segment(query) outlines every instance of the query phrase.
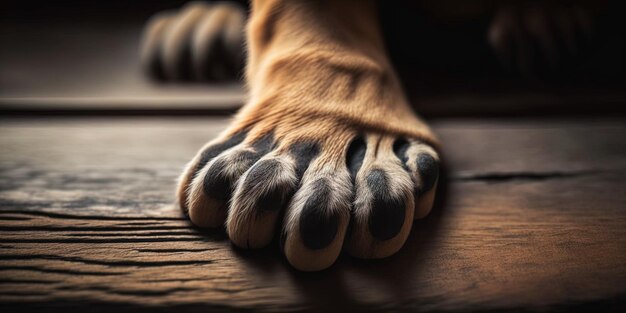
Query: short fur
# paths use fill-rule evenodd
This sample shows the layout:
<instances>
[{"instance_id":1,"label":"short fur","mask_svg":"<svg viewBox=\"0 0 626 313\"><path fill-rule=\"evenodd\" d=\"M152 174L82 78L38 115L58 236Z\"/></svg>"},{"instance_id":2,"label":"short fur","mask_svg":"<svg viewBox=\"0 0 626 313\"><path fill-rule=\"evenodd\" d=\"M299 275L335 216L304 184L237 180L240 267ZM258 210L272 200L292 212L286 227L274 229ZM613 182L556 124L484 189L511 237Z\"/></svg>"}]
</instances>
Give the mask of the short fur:
<instances>
[{"instance_id":1,"label":"short fur","mask_svg":"<svg viewBox=\"0 0 626 313\"><path fill-rule=\"evenodd\" d=\"M249 92L249 100L236 116L232 124L220 137L204 147L186 168L179 186L179 201L195 225L206 227L218 227L225 224L229 236L236 245L246 248L259 248L271 243L276 225L281 225L282 247L289 262L298 269L308 271L321 270L333 264L346 244L348 253L361 258L382 258L397 252L403 245L410 231L414 215L423 216L431 209L434 189L420 195L420 174L415 161L424 153L439 161L436 151L437 140L431 130L413 111L405 97L398 79L387 57L376 19L376 8L371 1L342 0L338 1L258 0L252 2L252 11L247 28L248 61L245 74ZM259 201L263 196L276 201L277 210L259 208ZM369 186L366 178L375 171L386 186ZM374 201L381 219L388 218L395 226L380 224L380 220L372 220ZM232 190L231 199L220 199L222 187ZM372 224L383 231L381 240L371 234ZM386 204L405 206L386 209L404 213L403 217L385 211ZM256 153L257 158L242 157L241 153ZM393 149L399 143L404 144L401 153ZM270 137L273 144L259 145ZM189 12L185 16L201 19ZM356 150L348 151L354 141ZM220 195L206 188L220 190ZM230 186L215 186L221 182Z\"/></svg>"}]
</instances>

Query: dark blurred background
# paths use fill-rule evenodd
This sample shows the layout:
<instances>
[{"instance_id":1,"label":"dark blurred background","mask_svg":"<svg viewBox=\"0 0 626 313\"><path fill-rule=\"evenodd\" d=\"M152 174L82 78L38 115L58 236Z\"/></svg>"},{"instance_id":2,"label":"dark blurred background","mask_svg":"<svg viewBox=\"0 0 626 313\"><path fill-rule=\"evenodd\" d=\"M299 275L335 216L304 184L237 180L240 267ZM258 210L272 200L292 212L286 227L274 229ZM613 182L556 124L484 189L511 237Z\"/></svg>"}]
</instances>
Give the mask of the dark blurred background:
<instances>
[{"instance_id":1,"label":"dark blurred background","mask_svg":"<svg viewBox=\"0 0 626 313\"><path fill-rule=\"evenodd\" d=\"M138 52L142 30L147 20L158 11L180 9L187 1L166 0L150 1L10 1L3 1L0 22L0 110L6 114L43 113L48 114L65 113L87 114L91 112L108 113L168 114L231 113L244 102L244 92L238 82L202 83L166 83L152 81L140 71ZM494 13L475 14L470 18L441 17L431 11L416 10L414 1L381 1L381 19L393 60L405 83L407 92L422 114L429 116L553 115L610 114L624 114L623 104L626 99L624 74L626 70L625 18L618 1L607 2L606 7L594 17L594 38L576 59L562 63L556 71L523 75L517 69L503 67L487 43L486 34Z\"/></svg>"}]
</instances>

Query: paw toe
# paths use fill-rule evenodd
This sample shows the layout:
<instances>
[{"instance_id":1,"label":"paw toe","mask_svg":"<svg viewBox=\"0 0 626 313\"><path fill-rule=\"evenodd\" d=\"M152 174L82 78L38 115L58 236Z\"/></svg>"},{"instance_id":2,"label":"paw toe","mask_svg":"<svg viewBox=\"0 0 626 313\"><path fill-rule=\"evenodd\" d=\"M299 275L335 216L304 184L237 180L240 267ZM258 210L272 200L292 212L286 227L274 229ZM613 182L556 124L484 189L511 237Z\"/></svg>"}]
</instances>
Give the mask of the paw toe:
<instances>
[{"instance_id":1,"label":"paw toe","mask_svg":"<svg viewBox=\"0 0 626 313\"><path fill-rule=\"evenodd\" d=\"M409 160L411 145L408 140L397 140L384 136L369 136L367 144L367 149L363 163L354 180L356 191L353 211L352 228L348 242L348 251L354 256L361 258L382 258L395 253L401 248L409 234L412 224L415 199L414 195L415 185L410 173L410 169L406 164Z\"/></svg>"},{"instance_id":2,"label":"paw toe","mask_svg":"<svg viewBox=\"0 0 626 313\"><path fill-rule=\"evenodd\" d=\"M312 271L324 269L333 264L341 251L349 220L350 203L352 198L352 191L350 179L347 169L342 165L325 165L320 162L314 162L304 175L300 189L296 192L288 208L283 227L282 246L287 259L295 268L305 271Z\"/></svg>"},{"instance_id":3,"label":"paw toe","mask_svg":"<svg viewBox=\"0 0 626 313\"><path fill-rule=\"evenodd\" d=\"M201 154L199 166L205 161L209 162L201 169L191 183L190 190L187 200L190 218L194 224L204 227L218 227L224 223L229 202L232 197L233 190L239 179L251 166L272 149L273 145L273 139L271 135L267 135L251 144L243 143L226 150L210 161L207 160L214 153L214 149L208 149Z\"/></svg>"},{"instance_id":4,"label":"paw toe","mask_svg":"<svg viewBox=\"0 0 626 313\"><path fill-rule=\"evenodd\" d=\"M414 209L414 199L412 193L412 184L408 174L397 164L397 170L376 168L370 170L363 180L360 176L356 183L357 192L353 210L352 228L347 249L353 256L361 258L382 258L394 254L402 247L411 229Z\"/></svg>"},{"instance_id":5,"label":"paw toe","mask_svg":"<svg viewBox=\"0 0 626 313\"><path fill-rule=\"evenodd\" d=\"M228 161L224 159L219 159L213 162L204 175L203 184L203 190L205 195L214 199L224 201L230 200L231 193L232 177L228 175L224 171L224 169L227 165Z\"/></svg>"},{"instance_id":6,"label":"paw toe","mask_svg":"<svg viewBox=\"0 0 626 313\"><path fill-rule=\"evenodd\" d=\"M190 197L190 192L192 188L192 180L196 177L204 177L207 175L199 175L200 171L211 161L223 152L241 143L245 139L246 133L244 132L239 132L225 139L221 139L211 143L204 147L201 151L187 166L181 177L178 188L177 199L180 206L184 213L188 213L188 204Z\"/></svg>"},{"instance_id":7,"label":"paw toe","mask_svg":"<svg viewBox=\"0 0 626 313\"><path fill-rule=\"evenodd\" d=\"M331 190L327 183L323 180L319 180L315 184L313 192L303 206L299 221L299 228L300 236L304 245L311 249L321 249L327 247L333 240L336 236L339 224L339 216L329 207L332 205L331 198Z\"/></svg>"},{"instance_id":8,"label":"paw toe","mask_svg":"<svg viewBox=\"0 0 626 313\"><path fill-rule=\"evenodd\" d=\"M155 15L147 24L143 33L140 54L141 62L148 75L159 80L180 80L195 79L226 80L236 78L242 69L244 56L243 50L244 28L246 18L244 9L237 4L227 3L217 3L209 5L203 2L195 1L186 5L178 12L166 12Z\"/></svg>"},{"instance_id":9,"label":"paw toe","mask_svg":"<svg viewBox=\"0 0 626 313\"><path fill-rule=\"evenodd\" d=\"M417 161L417 169L420 175L421 179L420 189L420 193L424 193L430 191L434 186L438 179L439 173L439 162L433 156L429 154L423 153L418 156Z\"/></svg>"},{"instance_id":10,"label":"paw toe","mask_svg":"<svg viewBox=\"0 0 626 313\"><path fill-rule=\"evenodd\" d=\"M415 186L415 190L414 195L416 208L414 218L424 218L430 211L433 204L436 191L436 187L439 177L440 163L438 155L432 147L420 141L415 140L411 140L402 155L399 156L400 160L404 163L405 167L410 174Z\"/></svg>"},{"instance_id":11,"label":"paw toe","mask_svg":"<svg viewBox=\"0 0 626 313\"><path fill-rule=\"evenodd\" d=\"M372 204L369 220L369 230L374 237L379 240L388 240L398 235L404 223L406 207L405 200L401 197L394 196L389 194L389 185L388 180L384 172L378 168L369 173L367 177L367 184L372 194Z\"/></svg>"},{"instance_id":12,"label":"paw toe","mask_svg":"<svg viewBox=\"0 0 626 313\"><path fill-rule=\"evenodd\" d=\"M205 195L215 199L228 201L231 197L232 191L232 187L238 178L262 156L260 152L249 150L245 148L232 150L223 154L217 158L209 165L203 180L203 188Z\"/></svg>"},{"instance_id":13,"label":"paw toe","mask_svg":"<svg viewBox=\"0 0 626 313\"><path fill-rule=\"evenodd\" d=\"M275 157L269 156L259 161L248 170L240 180L233 197L227 222L227 231L232 242L236 245L243 248L262 248L271 242L280 211L286 204L296 186L297 182L293 161L285 156Z\"/></svg>"},{"instance_id":14,"label":"paw toe","mask_svg":"<svg viewBox=\"0 0 626 313\"><path fill-rule=\"evenodd\" d=\"M245 13L243 9L234 3L218 3L213 5L209 11L203 17L197 24L193 32L193 37L191 41L191 48L195 78L199 80L225 80L236 78L243 66L243 45L245 22Z\"/></svg>"}]
</instances>

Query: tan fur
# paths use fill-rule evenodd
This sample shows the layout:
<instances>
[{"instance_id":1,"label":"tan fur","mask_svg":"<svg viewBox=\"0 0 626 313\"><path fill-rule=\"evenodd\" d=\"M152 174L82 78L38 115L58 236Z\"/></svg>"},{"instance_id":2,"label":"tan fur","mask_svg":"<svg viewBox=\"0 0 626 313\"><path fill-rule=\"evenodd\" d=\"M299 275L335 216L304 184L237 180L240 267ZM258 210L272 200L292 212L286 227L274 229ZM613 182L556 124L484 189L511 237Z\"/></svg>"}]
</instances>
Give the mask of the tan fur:
<instances>
[{"instance_id":1,"label":"tan fur","mask_svg":"<svg viewBox=\"0 0 626 313\"><path fill-rule=\"evenodd\" d=\"M247 106L240 111L238 118L244 127L259 120L267 120L269 113L279 120L285 116L299 115L302 119L330 117L344 125L354 125L361 129L368 129L419 138L432 144L437 142L431 131L415 114L407 102L397 77L385 53L382 38L377 24L374 5L368 1L325 1L322 5L307 1L266 0L253 2L253 12L248 28L249 61L246 74L250 91L250 100ZM271 30L271 36L265 33Z\"/></svg>"}]
</instances>

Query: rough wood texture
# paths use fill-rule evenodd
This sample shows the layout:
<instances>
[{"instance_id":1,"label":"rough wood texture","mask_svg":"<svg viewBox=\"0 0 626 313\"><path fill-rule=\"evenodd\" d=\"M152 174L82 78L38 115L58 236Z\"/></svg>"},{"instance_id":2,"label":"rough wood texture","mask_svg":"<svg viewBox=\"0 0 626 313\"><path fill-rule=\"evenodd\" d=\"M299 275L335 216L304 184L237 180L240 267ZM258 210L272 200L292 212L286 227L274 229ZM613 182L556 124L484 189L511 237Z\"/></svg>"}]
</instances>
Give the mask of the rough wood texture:
<instances>
[{"instance_id":1,"label":"rough wood texture","mask_svg":"<svg viewBox=\"0 0 626 313\"><path fill-rule=\"evenodd\" d=\"M235 250L221 232L206 233L191 228L172 204L175 180L184 163L201 145L226 125L223 119L190 120L123 119L119 120L2 120L0 127L0 305L4 312L29 311L134 311L166 307L180 311L192 310L205 312L239 310L278 311L320 310L343 311L447 311L623 310L626 306L626 144L626 125L623 120L583 120L441 121L434 124L444 143L448 169L445 192L431 217L417 223L405 247L399 254L382 261L359 261L343 255L334 267L321 273L307 274L292 271L275 247L253 252Z\"/></svg>"}]
</instances>

